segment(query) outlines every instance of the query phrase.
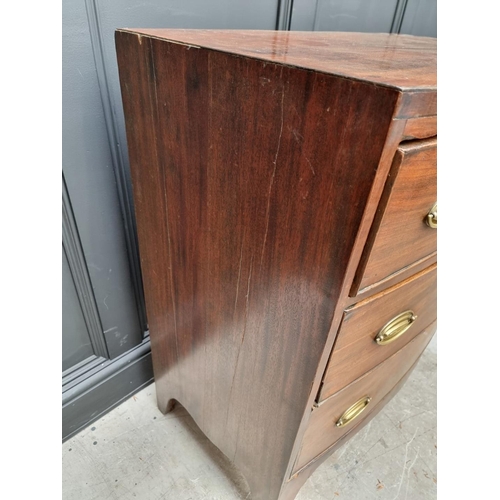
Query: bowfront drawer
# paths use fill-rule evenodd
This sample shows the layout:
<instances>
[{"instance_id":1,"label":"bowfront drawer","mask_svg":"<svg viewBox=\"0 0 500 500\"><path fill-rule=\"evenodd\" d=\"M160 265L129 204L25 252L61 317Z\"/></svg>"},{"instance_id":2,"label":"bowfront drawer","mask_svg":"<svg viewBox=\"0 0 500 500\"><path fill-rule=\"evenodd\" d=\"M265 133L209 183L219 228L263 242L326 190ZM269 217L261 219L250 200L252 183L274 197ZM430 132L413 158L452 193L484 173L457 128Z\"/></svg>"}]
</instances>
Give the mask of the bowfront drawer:
<instances>
[{"instance_id":1,"label":"bowfront drawer","mask_svg":"<svg viewBox=\"0 0 500 500\"><path fill-rule=\"evenodd\" d=\"M437 222L436 139L425 140L402 143L397 150L378 210L364 250L351 292L351 297L378 285L404 271L408 270L411 266L431 257L435 254L437 246Z\"/></svg>"},{"instance_id":2,"label":"bowfront drawer","mask_svg":"<svg viewBox=\"0 0 500 500\"><path fill-rule=\"evenodd\" d=\"M436 319L437 315L437 273L435 264L415 276L379 294L358 303L346 310L340 328L325 374L320 394L320 401L327 398L364 374L396 352Z\"/></svg>"},{"instance_id":3,"label":"bowfront drawer","mask_svg":"<svg viewBox=\"0 0 500 500\"><path fill-rule=\"evenodd\" d=\"M355 427L366 419L382 400L398 383L413 366L425 348L435 332L435 323L433 323L402 349L359 379L343 389L313 410L303 439L301 448L293 470L295 472L304 467L316 457L330 448L346 433L352 431Z\"/></svg>"}]
</instances>

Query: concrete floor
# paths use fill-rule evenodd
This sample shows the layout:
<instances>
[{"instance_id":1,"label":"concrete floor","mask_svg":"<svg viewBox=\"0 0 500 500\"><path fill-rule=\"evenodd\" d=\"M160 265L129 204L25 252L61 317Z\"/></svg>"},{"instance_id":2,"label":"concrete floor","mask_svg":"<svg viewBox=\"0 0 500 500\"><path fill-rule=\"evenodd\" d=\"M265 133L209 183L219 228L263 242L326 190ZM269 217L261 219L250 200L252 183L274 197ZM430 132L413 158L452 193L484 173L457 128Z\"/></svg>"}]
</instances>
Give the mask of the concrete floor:
<instances>
[{"instance_id":1,"label":"concrete floor","mask_svg":"<svg viewBox=\"0 0 500 500\"><path fill-rule=\"evenodd\" d=\"M206 439L182 407L165 416L156 408L154 385L150 385L63 445L63 500L133 499L150 500L226 500L251 499L246 482L217 449ZM425 352L410 378L398 394L364 429L320 466L300 491L297 500L366 500L374 498L385 500L405 500L436 499L436 464L436 336Z\"/></svg>"}]
</instances>

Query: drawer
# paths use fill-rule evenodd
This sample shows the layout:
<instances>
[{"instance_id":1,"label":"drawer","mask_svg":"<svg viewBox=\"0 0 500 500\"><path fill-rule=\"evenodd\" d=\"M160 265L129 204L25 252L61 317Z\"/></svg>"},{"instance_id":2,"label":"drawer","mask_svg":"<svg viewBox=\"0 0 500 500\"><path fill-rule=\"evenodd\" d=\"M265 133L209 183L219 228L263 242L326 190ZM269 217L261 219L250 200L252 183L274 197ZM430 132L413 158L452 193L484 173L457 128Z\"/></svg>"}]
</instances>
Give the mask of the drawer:
<instances>
[{"instance_id":1,"label":"drawer","mask_svg":"<svg viewBox=\"0 0 500 500\"><path fill-rule=\"evenodd\" d=\"M398 383L417 360L434 334L437 323L433 323L402 349L372 370L321 404L313 410L303 439L302 444L293 472L298 471L319 455L329 449L345 434L351 431L366 418ZM347 410L365 398L370 398L369 403L364 407L360 405L360 409L364 408L358 416L347 422L342 426L338 426L340 420Z\"/></svg>"},{"instance_id":2,"label":"drawer","mask_svg":"<svg viewBox=\"0 0 500 500\"><path fill-rule=\"evenodd\" d=\"M421 331L437 318L437 272L435 264L415 276L379 294L358 303L346 310L340 328L325 374L320 393L319 400L324 400L386 359L405 345ZM379 344L376 339L383 328L388 324L392 327L391 336ZM391 320L399 316L401 318L390 324ZM411 319L411 312L415 318Z\"/></svg>"},{"instance_id":3,"label":"drawer","mask_svg":"<svg viewBox=\"0 0 500 500\"><path fill-rule=\"evenodd\" d=\"M437 135L437 116L428 116L420 117L409 119L406 122L403 134L403 140L420 139L432 137Z\"/></svg>"},{"instance_id":4,"label":"drawer","mask_svg":"<svg viewBox=\"0 0 500 500\"><path fill-rule=\"evenodd\" d=\"M409 142L400 144L394 159L375 219L370 232L351 291L352 297L383 282L423 260L431 257L436 251L437 231L426 223L427 216L437 201L436 159L437 143L436 138L427 140ZM437 225L437 207L436 209L436 227Z\"/></svg>"}]
</instances>

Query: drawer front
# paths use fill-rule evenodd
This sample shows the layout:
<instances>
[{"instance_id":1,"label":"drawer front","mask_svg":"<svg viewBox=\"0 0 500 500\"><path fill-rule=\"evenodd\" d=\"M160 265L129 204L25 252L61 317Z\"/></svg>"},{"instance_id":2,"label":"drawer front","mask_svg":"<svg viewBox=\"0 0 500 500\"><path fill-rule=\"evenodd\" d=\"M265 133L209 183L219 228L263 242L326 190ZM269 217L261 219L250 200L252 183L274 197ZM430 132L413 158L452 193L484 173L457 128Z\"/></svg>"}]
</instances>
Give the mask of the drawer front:
<instances>
[{"instance_id":1,"label":"drawer front","mask_svg":"<svg viewBox=\"0 0 500 500\"><path fill-rule=\"evenodd\" d=\"M386 185L360 264L351 293L351 297L380 283L413 265L435 254L437 246L437 230L426 223L427 216L437 201L436 158L437 146L436 139L402 143L398 149ZM437 208L436 210L436 227L437 225Z\"/></svg>"},{"instance_id":2,"label":"drawer front","mask_svg":"<svg viewBox=\"0 0 500 500\"><path fill-rule=\"evenodd\" d=\"M389 357L409 342L421 331L437 318L437 272L435 264L413 277L379 294L361 302L346 310L325 374L320 394L320 401L329 397ZM382 330L388 323L389 336L379 343L376 341ZM402 315L410 310L416 319L411 320L411 313ZM401 317L390 324L397 316Z\"/></svg>"},{"instance_id":3,"label":"drawer front","mask_svg":"<svg viewBox=\"0 0 500 500\"><path fill-rule=\"evenodd\" d=\"M293 473L297 471L306 465L312 460L335 444L344 434L351 431L366 418L398 383L417 360L434 334L436 327L435 322L402 349L371 371L330 398L313 410L302 442L302 446L295 464ZM338 426L339 421L346 411L356 403L367 397L371 399L361 413L343 426ZM351 417L355 414L351 411Z\"/></svg>"},{"instance_id":4,"label":"drawer front","mask_svg":"<svg viewBox=\"0 0 500 500\"><path fill-rule=\"evenodd\" d=\"M403 140L421 139L428 138L432 137L437 135L437 116L426 116L414 118L407 120L405 126L403 134Z\"/></svg>"}]
</instances>

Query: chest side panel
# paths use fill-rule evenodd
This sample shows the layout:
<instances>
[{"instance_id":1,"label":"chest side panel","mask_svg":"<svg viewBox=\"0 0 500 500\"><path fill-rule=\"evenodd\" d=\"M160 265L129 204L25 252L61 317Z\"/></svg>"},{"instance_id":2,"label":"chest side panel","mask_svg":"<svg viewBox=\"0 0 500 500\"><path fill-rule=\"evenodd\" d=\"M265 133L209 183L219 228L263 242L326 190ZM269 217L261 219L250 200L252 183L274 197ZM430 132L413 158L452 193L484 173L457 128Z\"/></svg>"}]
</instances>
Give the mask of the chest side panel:
<instances>
[{"instance_id":1,"label":"chest side panel","mask_svg":"<svg viewBox=\"0 0 500 500\"><path fill-rule=\"evenodd\" d=\"M244 473L260 471L259 479L271 493L279 488L276 477L283 477L325 343L352 248L378 164L398 95L392 90L308 71L119 32L117 41L147 306L160 407L173 398L180 400L204 432Z\"/></svg>"}]
</instances>

